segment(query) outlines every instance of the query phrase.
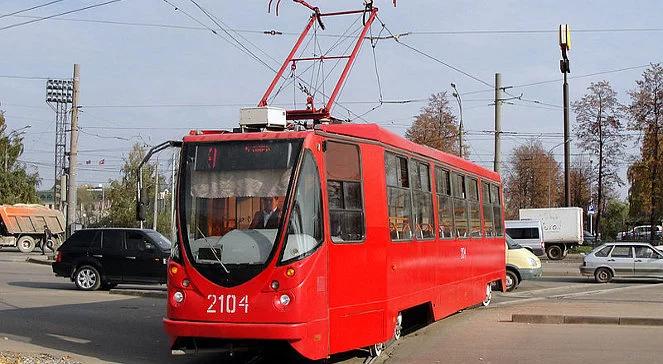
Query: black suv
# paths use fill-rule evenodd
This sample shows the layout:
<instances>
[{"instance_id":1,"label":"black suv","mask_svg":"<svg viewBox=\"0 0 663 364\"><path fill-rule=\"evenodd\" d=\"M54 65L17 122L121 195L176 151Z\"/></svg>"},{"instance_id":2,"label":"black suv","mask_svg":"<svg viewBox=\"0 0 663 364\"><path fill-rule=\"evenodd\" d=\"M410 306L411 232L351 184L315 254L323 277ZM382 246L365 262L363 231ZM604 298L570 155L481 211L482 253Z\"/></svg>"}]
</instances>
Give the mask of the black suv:
<instances>
[{"instance_id":1,"label":"black suv","mask_svg":"<svg viewBox=\"0 0 663 364\"><path fill-rule=\"evenodd\" d=\"M51 266L56 276L69 277L80 290L94 291L100 288L109 289L120 283L145 284L166 284L166 264L169 257L171 244L164 236L154 230L142 229L104 228L102 229L87 229L77 231L58 248L55 261Z\"/></svg>"}]
</instances>

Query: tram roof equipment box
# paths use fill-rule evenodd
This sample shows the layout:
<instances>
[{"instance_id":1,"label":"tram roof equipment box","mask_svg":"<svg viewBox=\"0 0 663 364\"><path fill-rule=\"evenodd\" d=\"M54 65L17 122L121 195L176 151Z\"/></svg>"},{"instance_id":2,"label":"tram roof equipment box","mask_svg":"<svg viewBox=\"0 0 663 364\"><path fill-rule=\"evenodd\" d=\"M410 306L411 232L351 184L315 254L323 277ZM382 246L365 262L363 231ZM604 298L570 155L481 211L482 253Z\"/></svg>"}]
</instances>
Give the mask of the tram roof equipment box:
<instances>
[{"instance_id":1,"label":"tram roof equipment box","mask_svg":"<svg viewBox=\"0 0 663 364\"><path fill-rule=\"evenodd\" d=\"M265 106L266 107L260 107L242 108L240 111L240 124L242 127L259 128L265 127L268 128L275 128L284 129L287 123L286 118L286 110L281 108Z\"/></svg>"}]
</instances>

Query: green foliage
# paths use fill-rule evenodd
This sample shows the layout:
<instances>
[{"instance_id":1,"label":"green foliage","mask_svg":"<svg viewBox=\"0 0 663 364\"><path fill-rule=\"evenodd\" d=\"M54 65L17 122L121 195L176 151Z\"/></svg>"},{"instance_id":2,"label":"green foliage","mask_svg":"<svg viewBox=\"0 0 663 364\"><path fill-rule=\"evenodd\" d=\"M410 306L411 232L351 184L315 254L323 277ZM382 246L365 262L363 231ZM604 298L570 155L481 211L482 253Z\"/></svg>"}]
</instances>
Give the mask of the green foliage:
<instances>
[{"instance_id":1,"label":"green foliage","mask_svg":"<svg viewBox=\"0 0 663 364\"><path fill-rule=\"evenodd\" d=\"M25 164L18 160L23 152L23 144L21 136L6 132L7 127L5 121L4 113L0 110L0 204L33 203L39 203L39 200L36 189L40 182L38 172L29 172L26 168Z\"/></svg>"},{"instance_id":2,"label":"green foliage","mask_svg":"<svg viewBox=\"0 0 663 364\"><path fill-rule=\"evenodd\" d=\"M122 176L119 180L110 180L110 186L106 191L106 198L109 202L110 208L106 215L101 222L101 226L112 227L140 227L140 222L136 220L136 192L138 179L137 170L138 166L144 157L146 153L140 144L135 144L125 160L124 166L121 168ZM154 176L155 164L147 163L143 168L143 183L147 190L148 201L146 221L144 223L144 227L149 228L152 226L153 216L153 205L155 190ZM170 234L170 211L168 209L159 212L157 222L157 230L167 236ZM159 178L159 184L161 191L165 185L165 179L160 173Z\"/></svg>"},{"instance_id":3,"label":"green foliage","mask_svg":"<svg viewBox=\"0 0 663 364\"><path fill-rule=\"evenodd\" d=\"M627 227L629 210L629 206L627 202L623 202L619 200L614 199L609 201L606 205L602 227L602 234L601 236L603 240L614 240L620 231L626 231Z\"/></svg>"}]
</instances>

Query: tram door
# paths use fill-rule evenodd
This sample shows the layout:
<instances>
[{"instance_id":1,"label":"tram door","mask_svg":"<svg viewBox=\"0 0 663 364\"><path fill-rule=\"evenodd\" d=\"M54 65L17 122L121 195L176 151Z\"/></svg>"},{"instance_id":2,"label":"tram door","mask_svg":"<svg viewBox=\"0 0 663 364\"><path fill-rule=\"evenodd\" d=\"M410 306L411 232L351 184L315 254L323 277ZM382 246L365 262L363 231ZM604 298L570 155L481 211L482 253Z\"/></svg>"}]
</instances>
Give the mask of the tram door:
<instances>
[{"instance_id":1,"label":"tram door","mask_svg":"<svg viewBox=\"0 0 663 364\"><path fill-rule=\"evenodd\" d=\"M329 291L330 347L332 351L348 350L358 346L369 345L379 340L383 333L384 314L380 307L375 307L375 302L379 300L380 290L377 274L384 263L376 261L384 258L384 253L376 254L372 247L378 244L365 229L371 219L371 206L365 206L372 192L362 179L362 175L368 176L370 172L361 167L372 168L364 157L368 154L365 149L373 147L341 142L327 141L325 151L326 178L329 215L330 235L328 239L329 265L328 281Z\"/></svg>"}]
</instances>

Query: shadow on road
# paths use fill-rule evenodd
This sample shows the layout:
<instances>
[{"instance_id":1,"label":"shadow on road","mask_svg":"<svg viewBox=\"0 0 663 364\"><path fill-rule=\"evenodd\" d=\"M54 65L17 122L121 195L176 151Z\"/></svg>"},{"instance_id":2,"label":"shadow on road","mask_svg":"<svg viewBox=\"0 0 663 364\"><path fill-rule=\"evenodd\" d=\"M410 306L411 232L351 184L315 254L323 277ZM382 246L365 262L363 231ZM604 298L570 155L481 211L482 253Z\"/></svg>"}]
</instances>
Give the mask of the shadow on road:
<instances>
[{"instance_id":1,"label":"shadow on road","mask_svg":"<svg viewBox=\"0 0 663 364\"><path fill-rule=\"evenodd\" d=\"M95 358L104 361L127 363L271 363L284 363L307 362L296 358L290 349L270 350L262 354L262 359L253 360L245 355L238 355L233 358L223 354L211 354L178 357L170 355L169 341L162 327L162 318L165 311L165 303L158 299L132 299L123 300L33 308L26 308L3 310L0 328L0 335L8 337L13 340ZM13 282L12 285L35 288L58 289L66 285L30 282ZM332 357L329 362L335 363L365 357L366 353L355 351Z\"/></svg>"},{"instance_id":2,"label":"shadow on road","mask_svg":"<svg viewBox=\"0 0 663 364\"><path fill-rule=\"evenodd\" d=\"M76 290L75 284L64 282L60 283L52 282L40 282L26 281L24 282L7 282L7 285L11 286L27 288L46 289L71 290Z\"/></svg>"},{"instance_id":3,"label":"shadow on road","mask_svg":"<svg viewBox=\"0 0 663 364\"><path fill-rule=\"evenodd\" d=\"M537 279L534 281L554 282L577 283L590 283L594 281L593 278L590 278L578 276L545 276Z\"/></svg>"}]
</instances>

